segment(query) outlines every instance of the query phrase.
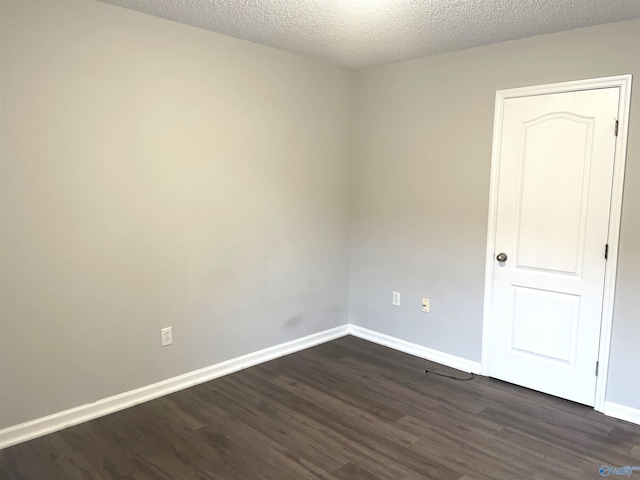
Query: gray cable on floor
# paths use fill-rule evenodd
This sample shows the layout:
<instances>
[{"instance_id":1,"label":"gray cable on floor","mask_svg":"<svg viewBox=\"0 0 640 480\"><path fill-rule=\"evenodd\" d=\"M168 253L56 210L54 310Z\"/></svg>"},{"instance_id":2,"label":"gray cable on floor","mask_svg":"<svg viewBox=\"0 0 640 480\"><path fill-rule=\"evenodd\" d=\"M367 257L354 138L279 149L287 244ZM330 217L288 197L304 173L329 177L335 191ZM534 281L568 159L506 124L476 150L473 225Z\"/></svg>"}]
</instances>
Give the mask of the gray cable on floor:
<instances>
[{"instance_id":1,"label":"gray cable on floor","mask_svg":"<svg viewBox=\"0 0 640 480\"><path fill-rule=\"evenodd\" d=\"M469 373L470 377L466 378L460 378L450 375L435 372L431 371L425 369L424 371L425 373L429 373L447 378L448 378L459 381L469 381L474 379L475 375L473 373Z\"/></svg>"}]
</instances>

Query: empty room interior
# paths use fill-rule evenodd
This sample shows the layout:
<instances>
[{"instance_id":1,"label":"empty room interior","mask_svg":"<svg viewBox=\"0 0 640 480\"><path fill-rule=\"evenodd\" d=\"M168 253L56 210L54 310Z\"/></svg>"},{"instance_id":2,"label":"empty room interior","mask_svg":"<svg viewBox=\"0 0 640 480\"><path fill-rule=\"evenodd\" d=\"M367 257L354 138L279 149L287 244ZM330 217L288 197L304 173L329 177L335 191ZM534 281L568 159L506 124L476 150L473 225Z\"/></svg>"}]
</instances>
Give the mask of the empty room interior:
<instances>
[{"instance_id":1,"label":"empty room interior","mask_svg":"<svg viewBox=\"0 0 640 480\"><path fill-rule=\"evenodd\" d=\"M527 1L269 0L254 2L211 0L0 0L0 479L362 479L580 479L640 475L640 94L640 3L634 0Z\"/></svg>"}]
</instances>

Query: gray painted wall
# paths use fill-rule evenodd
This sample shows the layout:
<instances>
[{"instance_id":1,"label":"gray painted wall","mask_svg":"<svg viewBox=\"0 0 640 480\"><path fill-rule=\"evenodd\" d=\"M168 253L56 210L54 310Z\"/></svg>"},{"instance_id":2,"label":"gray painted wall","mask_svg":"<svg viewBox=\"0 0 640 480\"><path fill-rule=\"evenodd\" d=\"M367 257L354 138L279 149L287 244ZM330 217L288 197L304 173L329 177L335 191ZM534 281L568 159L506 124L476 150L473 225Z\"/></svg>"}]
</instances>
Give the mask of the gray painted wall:
<instances>
[{"instance_id":1,"label":"gray painted wall","mask_svg":"<svg viewBox=\"0 0 640 480\"><path fill-rule=\"evenodd\" d=\"M95 1L1 1L0 262L0 428L89 402L346 323L348 294L347 164L350 114L349 109L353 72L326 64ZM173 326L174 345L160 348L160 328Z\"/></svg>"},{"instance_id":2,"label":"gray painted wall","mask_svg":"<svg viewBox=\"0 0 640 480\"><path fill-rule=\"evenodd\" d=\"M475 361L480 361L484 262L494 97L496 89L624 73L640 74L640 59L633 50L640 35L640 20L507 43L366 70L356 73L260 46L96 2L0 1L0 428L93 401L347 322L349 291L353 323ZM639 263L640 127L631 125L611 370L609 400L640 409L640 392L628 379L638 377L640 333ZM174 346L160 349L160 327L174 327ZM420 314L419 301L424 296L432 298L432 314ZM391 290L403 293L402 308L391 308ZM637 97L632 106L632 120L640 111ZM349 213L352 239L349 252Z\"/></svg>"},{"instance_id":3,"label":"gray painted wall","mask_svg":"<svg viewBox=\"0 0 640 480\"><path fill-rule=\"evenodd\" d=\"M635 91L640 81L640 21L636 20L514 41L358 71L356 78L353 157L351 170L352 222L350 317L352 323L474 361L481 360L483 291L494 100L498 89L630 73L635 75ZM640 377L640 198L640 96L634 95L632 103L611 361L607 400L640 409L640 389L634 380ZM431 314L420 312L421 297L431 298ZM391 306L392 290L402 293L402 307Z\"/></svg>"}]
</instances>

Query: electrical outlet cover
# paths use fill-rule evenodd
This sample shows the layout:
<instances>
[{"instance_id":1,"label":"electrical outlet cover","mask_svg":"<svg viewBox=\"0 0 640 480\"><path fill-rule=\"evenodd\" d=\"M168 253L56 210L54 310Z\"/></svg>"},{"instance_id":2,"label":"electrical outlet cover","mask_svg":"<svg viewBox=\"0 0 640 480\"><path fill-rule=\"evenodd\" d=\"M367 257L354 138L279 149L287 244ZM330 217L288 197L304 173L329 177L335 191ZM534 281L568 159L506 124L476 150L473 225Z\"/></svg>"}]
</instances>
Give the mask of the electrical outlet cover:
<instances>
[{"instance_id":1,"label":"electrical outlet cover","mask_svg":"<svg viewBox=\"0 0 640 480\"><path fill-rule=\"evenodd\" d=\"M422 311L426 313L428 313L430 310L430 300L427 298L423 298L422 301Z\"/></svg>"},{"instance_id":2,"label":"electrical outlet cover","mask_svg":"<svg viewBox=\"0 0 640 480\"><path fill-rule=\"evenodd\" d=\"M400 306L400 303L401 295L399 292L395 292L394 290L392 298L392 302L394 306Z\"/></svg>"},{"instance_id":3,"label":"electrical outlet cover","mask_svg":"<svg viewBox=\"0 0 640 480\"><path fill-rule=\"evenodd\" d=\"M172 327L167 327L162 329L161 330L161 345L162 347L167 346L172 344Z\"/></svg>"}]
</instances>

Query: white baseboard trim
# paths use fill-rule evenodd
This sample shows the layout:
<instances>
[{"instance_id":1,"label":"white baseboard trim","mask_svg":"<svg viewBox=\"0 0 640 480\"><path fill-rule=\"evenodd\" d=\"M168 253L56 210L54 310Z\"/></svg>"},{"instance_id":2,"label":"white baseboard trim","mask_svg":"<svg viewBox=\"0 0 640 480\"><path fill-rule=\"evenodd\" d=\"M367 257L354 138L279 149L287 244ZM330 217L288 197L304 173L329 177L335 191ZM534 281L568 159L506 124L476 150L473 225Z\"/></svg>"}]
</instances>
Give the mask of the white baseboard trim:
<instances>
[{"instance_id":1,"label":"white baseboard trim","mask_svg":"<svg viewBox=\"0 0 640 480\"><path fill-rule=\"evenodd\" d=\"M640 425L640 409L638 409L607 401L605 401L603 413L608 416L627 421L636 424Z\"/></svg>"},{"instance_id":2,"label":"white baseboard trim","mask_svg":"<svg viewBox=\"0 0 640 480\"><path fill-rule=\"evenodd\" d=\"M0 430L0 450L27 441L149 401L235 372L351 334L362 339L463 371L480 374L481 364L462 358L354 325L343 325L338 327L304 337L229 360L133 390L99 400L93 403L80 406ZM605 402L603 414L640 425L640 410L610 402Z\"/></svg>"},{"instance_id":3,"label":"white baseboard trim","mask_svg":"<svg viewBox=\"0 0 640 480\"><path fill-rule=\"evenodd\" d=\"M0 430L0 450L39 437L146 402L237 371L336 339L349 334L349 325L344 325L304 337L229 360L133 390L99 400L93 403L80 406Z\"/></svg>"},{"instance_id":4,"label":"white baseboard trim","mask_svg":"<svg viewBox=\"0 0 640 480\"><path fill-rule=\"evenodd\" d=\"M384 334L380 333L355 325L349 325L349 334L396 350L422 358L453 368L463 371L479 374L481 369L481 364L477 362L472 361L403 340Z\"/></svg>"}]
</instances>

